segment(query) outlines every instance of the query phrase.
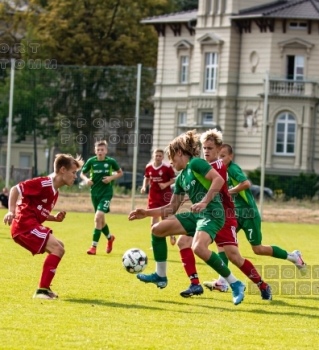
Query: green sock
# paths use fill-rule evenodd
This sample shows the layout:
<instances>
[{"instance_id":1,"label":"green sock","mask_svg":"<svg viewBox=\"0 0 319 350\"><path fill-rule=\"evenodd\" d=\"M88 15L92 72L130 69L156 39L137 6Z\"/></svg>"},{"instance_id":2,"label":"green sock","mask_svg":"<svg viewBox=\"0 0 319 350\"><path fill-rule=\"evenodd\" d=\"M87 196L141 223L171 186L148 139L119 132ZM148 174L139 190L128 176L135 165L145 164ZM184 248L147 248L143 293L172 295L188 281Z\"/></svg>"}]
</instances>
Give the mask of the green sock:
<instances>
[{"instance_id":1,"label":"green sock","mask_svg":"<svg viewBox=\"0 0 319 350\"><path fill-rule=\"evenodd\" d=\"M219 252L218 255L224 263L227 267L228 265L228 261L229 261L225 252Z\"/></svg>"},{"instance_id":2,"label":"green sock","mask_svg":"<svg viewBox=\"0 0 319 350\"><path fill-rule=\"evenodd\" d=\"M162 262L167 260L168 251L167 246L166 237L157 237L152 234L151 237L152 245L153 249L153 253L154 259L156 262Z\"/></svg>"},{"instance_id":3,"label":"green sock","mask_svg":"<svg viewBox=\"0 0 319 350\"><path fill-rule=\"evenodd\" d=\"M111 239L111 234L110 236L109 228L107 224L105 224L105 225L102 229L103 234L105 235L108 240Z\"/></svg>"},{"instance_id":4,"label":"green sock","mask_svg":"<svg viewBox=\"0 0 319 350\"><path fill-rule=\"evenodd\" d=\"M276 246L271 246L273 250L273 254L272 256L279 259L283 259L283 260L287 259L288 254L287 251L280 248Z\"/></svg>"},{"instance_id":5,"label":"green sock","mask_svg":"<svg viewBox=\"0 0 319 350\"><path fill-rule=\"evenodd\" d=\"M101 235L101 230L95 228L93 232L93 242L94 242L98 243Z\"/></svg>"},{"instance_id":6,"label":"green sock","mask_svg":"<svg viewBox=\"0 0 319 350\"><path fill-rule=\"evenodd\" d=\"M214 252L213 251L210 257L206 262L206 264L213 268L215 271L223 277L228 277L231 273L231 272L220 257Z\"/></svg>"}]
</instances>

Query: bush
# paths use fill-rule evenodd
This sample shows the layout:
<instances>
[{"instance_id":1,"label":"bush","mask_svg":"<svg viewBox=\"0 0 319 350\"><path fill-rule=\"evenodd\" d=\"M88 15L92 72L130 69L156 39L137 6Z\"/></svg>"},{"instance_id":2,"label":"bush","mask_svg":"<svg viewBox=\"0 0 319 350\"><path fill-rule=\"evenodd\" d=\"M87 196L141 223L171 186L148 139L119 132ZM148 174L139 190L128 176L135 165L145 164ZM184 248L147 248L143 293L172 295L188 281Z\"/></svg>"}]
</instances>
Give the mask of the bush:
<instances>
[{"instance_id":1,"label":"bush","mask_svg":"<svg viewBox=\"0 0 319 350\"><path fill-rule=\"evenodd\" d=\"M310 174L299 173L301 174L298 176L293 176L271 175L265 175L265 186L270 188L275 192L273 193L279 192L283 193L286 200L293 198L300 199L311 199L315 196L319 189L319 175L314 173ZM256 170L252 172L248 172L248 176L251 181L255 184L260 184L260 170Z\"/></svg>"}]
</instances>

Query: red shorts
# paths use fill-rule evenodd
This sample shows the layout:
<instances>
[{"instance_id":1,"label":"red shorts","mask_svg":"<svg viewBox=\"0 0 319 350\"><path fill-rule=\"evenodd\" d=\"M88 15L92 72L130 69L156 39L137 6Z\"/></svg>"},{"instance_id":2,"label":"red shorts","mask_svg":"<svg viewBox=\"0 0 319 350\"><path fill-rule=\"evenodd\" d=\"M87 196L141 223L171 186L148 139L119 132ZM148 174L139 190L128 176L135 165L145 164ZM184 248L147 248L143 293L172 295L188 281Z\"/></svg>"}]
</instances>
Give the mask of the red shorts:
<instances>
[{"instance_id":1,"label":"red shorts","mask_svg":"<svg viewBox=\"0 0 319 350\"><path fill-rule=\"evenodd\" d=\"M237 235L236 229L237 225L237 223L228 223L226 222L222 229L218 232L215 238L216 245L220 247L222 247L226 245L229 245L238 246Z\"/></svg>"},{"instance_id":2,"label":"red shorts","mask_svg":"<svg viewBox=\"0 0 319 350\"><path fill-rule=\"evenodd\" d=\"M34 255L38 254L42 254L45 252L45 248L50 235L53 231L49 228L41 225L38 225L27 231L23 231L18 228L13 222L11 231L12 237L15 242L31 252Z\"/></svg>"}]
</instances>

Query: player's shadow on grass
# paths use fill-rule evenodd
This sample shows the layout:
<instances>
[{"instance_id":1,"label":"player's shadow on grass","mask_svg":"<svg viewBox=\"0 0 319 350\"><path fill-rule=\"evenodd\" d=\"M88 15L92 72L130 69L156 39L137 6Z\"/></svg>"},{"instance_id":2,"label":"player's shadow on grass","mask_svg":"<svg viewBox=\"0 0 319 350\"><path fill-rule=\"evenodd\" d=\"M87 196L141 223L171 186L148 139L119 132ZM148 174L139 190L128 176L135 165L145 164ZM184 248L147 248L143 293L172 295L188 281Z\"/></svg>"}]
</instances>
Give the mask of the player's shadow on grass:
<instances>
[{"instance_id":1,"label":"player's shadow on grass","mask_svg":"<svg viewBox=\"0 0 319 350\"><path fill-rule=\"evenodd\" d=\"M259 308L251 310L247 308L243 309L240 306L245 306L245 300L238 306L232 305L233 309L226 308L221 306L217 304L208 305L206 302L213 299L209 298L205 298L201 297L193 300L197 301L204 300L205 302L203 305L199 304L192 304L192 307L197 307L213 309L215 310L232 312L234 311L238 312L238 311L247 313L266 314L272 315L273 314L278 314L294 316L318 319L318 315L311 315L307 314L303 315L302 308L306 309L310 309L315 311L313 307L296 306L300 312L293 312L285 311L281 312L276 308L279 306L285 306L295 307L290 304L283 301L277 300L271 302L267 301L264 302L264 309ZM190 304L183 302L172 301L166 300L158 300L153 300L162 304L171 304L185 306L189 307ZM247 306L250 307L261 306L260 303L254 303L250 302ZM220 300L215 299L216 302L220 302ZM268 310L267 308L272 308Z\"/></svg>"},{"instance_id":2,"label":"player's shadow on grass","mask_svg":"<svg viewBox=\"0 0 319 350\"><path fill-rule=\"evenodd\" d=\"M156 310L161 311L159 310L165 311L166 309L164 308L156 307L141 305L121 303L109 302L104 300L92 299L83 299L85 298L77 299L73 299L68 298L62 300L64 301L77 303L84 304L90 304L92 307L97 306L104 306L117 308L121 307L125 309L149 309Z\"/></svg>"}]
</instances>

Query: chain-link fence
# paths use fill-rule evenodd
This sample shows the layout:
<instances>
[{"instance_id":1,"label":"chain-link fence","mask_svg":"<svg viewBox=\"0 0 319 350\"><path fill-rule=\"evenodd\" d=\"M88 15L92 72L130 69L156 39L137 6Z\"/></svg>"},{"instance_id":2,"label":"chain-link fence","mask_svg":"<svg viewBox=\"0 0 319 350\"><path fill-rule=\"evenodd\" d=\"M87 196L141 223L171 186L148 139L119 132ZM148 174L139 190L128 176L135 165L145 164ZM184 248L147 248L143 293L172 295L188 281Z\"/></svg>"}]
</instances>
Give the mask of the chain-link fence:
<instances>
[{"instance_id":1,"label":"chain-link fence","mask_svg":"<svg viewBox=\"0 0 319 350\"><path fill-rule=\"evenodd\" d=\"M134 147L138 147L137 171L142 171L151 157L153 126L153 103L152 99L154 91L155 73L154 69L142 68L141 79L139 118L139 128L137 136L135 128L136 111L137 67L85 67L45 65L23 64L19 61L15 63L15 73L14 78L12 143L16 145L17 154L12 153L12 161L14 166L21 166L21 152L32 154L29 164L34 168L34 175L45 172L51 172L55 153L59 152L76 153L81 154L85 160L94 154L94 142L101 139L107 139L109 146L109 156L115 158L124 170L132 171ZM0 96L1 165L5 165L7 137L8 129L8 115L10 96L10 67L1 70Z\"/></svg>"}]
</instances>

